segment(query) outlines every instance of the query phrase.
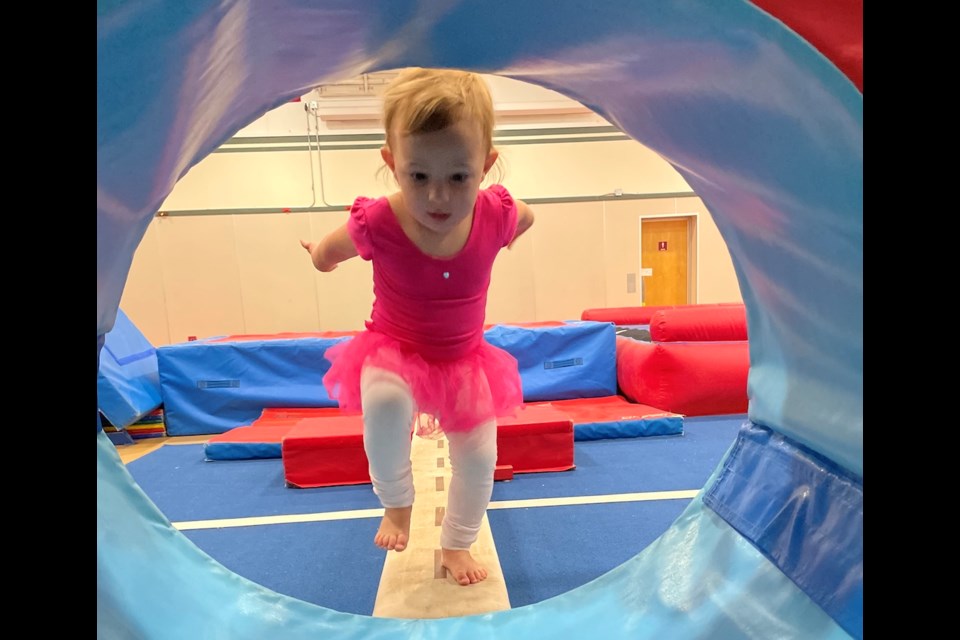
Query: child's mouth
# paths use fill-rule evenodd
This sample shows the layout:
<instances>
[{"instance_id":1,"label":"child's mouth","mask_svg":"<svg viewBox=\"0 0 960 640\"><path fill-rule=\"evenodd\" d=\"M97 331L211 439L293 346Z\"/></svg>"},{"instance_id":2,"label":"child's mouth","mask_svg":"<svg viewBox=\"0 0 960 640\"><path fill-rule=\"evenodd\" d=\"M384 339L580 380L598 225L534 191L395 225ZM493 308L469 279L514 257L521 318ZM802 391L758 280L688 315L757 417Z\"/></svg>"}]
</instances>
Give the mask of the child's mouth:
<instances>
[{"instance_id":1,"label":"child's mouth","mask_svg":"<svg viewBox=\"0 0 960 640\"><path fill-rule=\"evenodd\" d=\"M446 221L450 216L451 214L447 213L437 212L432 212L427 214L430 218L440 222Z\"/></svg>"}]
</instances>

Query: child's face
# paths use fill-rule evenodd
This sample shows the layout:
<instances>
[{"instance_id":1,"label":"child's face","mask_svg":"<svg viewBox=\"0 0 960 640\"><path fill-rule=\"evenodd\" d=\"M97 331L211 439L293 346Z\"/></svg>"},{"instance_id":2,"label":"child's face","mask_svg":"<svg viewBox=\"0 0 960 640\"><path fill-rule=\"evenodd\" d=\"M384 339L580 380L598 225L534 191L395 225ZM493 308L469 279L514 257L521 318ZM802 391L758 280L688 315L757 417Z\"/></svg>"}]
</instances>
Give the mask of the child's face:
<instances>
[{"instance_id":1,"label":"child's face","mask_svg":"<svg viewBox=\"0 0 960 640\"><path fill-rule=\"evenodd\" d=\"M489 151L479 126L465 122L460 122L440 131L420 134L391 136L392 146L381 150L384 160L393 172L399 184L405 205L414 219L425 228L439 234L449 233L471 215L482 179L498 157L496 151Z\"/></svg>"}]
</instances>

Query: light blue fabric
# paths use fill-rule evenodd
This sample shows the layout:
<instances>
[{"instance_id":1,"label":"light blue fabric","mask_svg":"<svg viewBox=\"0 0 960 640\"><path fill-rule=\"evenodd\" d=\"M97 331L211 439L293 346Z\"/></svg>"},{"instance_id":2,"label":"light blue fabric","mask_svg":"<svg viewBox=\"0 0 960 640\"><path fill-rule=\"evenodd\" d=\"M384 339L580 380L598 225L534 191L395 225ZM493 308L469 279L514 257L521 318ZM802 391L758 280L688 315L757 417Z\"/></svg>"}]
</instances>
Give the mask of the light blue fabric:
<instances>
[{"instance_id":1,"label":"light blue fabric","mask_svg":"<svg viewBox=\"0 0 960 640\"><path fill-rule=\"evenodd\" d=\"M133 255L152 218L181 176L236 132L273 108L321 83L368 71L414 65L463 67L544 85L583 103L672 164L708 207L729 250L745 302L750 336L749 419L787 437L863 478L863 297L863 96L836 67L786 26L747 1L597 0L593 2L428 0L216 1L149 3L98 2L97 339L112 329ZM103 638L421 638L843 638L849 635L749 541L697 499L657 542L622 566L578 590L531 606L483 616L437 620L393 620L346 615L286 598L243 580L202 553L164 519L127 473L105 435L98 431L98 637ZM796 534L818 536L814 526Z\"/></svg>"}]
</instances>

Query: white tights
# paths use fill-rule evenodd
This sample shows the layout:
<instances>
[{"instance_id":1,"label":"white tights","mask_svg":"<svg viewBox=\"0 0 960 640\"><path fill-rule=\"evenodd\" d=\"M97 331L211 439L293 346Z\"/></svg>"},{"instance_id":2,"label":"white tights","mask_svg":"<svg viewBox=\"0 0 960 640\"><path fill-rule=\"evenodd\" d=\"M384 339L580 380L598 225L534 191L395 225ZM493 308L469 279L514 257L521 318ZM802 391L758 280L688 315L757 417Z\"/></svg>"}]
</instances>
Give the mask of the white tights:
<instances>
[{"instance_id":1,"label":"white tights","mask_svg":"<svg viewBox=\"0 0 960 640\"><path fill-rule=\"evenodd\" d=\"M364 428L364 445L374 490L385 508L407 507L413 505L415 492L410 458L412 425L415 407L410 388L397 374L378 368L366 367L361 377L361 387ZM448 501L441 529L441 548L455 550L468 549L475 542L492 493L494 471L497 457L496 438L497 428L495 420L490 420L467 432L449 432L445 434L449 443L452 477L448 491Z\"/></svg>"}]
</instances>

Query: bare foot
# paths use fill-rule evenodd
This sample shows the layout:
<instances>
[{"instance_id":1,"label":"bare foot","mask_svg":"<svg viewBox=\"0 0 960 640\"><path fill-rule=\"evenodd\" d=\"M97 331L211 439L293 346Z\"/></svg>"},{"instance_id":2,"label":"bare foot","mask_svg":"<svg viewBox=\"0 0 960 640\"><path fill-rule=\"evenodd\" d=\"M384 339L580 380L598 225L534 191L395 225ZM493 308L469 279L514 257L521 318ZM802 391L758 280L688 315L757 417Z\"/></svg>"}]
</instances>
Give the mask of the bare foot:
<instances>
[{"instance_id":1,"label":"bare foot","mask_svg":"<svg viewBox=\"0 0 960 640\"><path fill-rule=\"evenodd\" d=\"M408 542L411 518L412 506L399 508L385 508L385 512L374 541L377 546L386 550L404 551Z\"/></svg>"},{"instance_id":2,"label":"bare foot","mask_svg":"<svg viewBox=\"0 0 960 640\"><path fill-rule=\"evenodd\" d=\"M487 578L487 570L472 557L468 550L453 550L444 548L442 551L441 563L450 573L459 584L464 586L477 583Z\"/></svg>"}]
</instances>

